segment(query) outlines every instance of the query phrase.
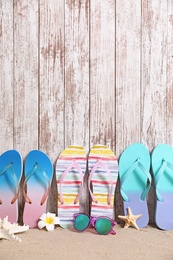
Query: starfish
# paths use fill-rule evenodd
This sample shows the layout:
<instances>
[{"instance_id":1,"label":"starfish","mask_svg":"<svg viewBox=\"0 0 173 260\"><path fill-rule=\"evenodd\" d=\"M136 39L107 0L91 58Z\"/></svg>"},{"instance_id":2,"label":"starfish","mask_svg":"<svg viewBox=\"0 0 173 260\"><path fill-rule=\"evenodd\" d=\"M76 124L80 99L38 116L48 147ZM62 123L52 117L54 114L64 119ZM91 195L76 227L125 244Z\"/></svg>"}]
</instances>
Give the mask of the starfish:
<instances>
[{"instance_id":1,"label":"starfish","mask_svg":"<svg viewBox=\"0 0 173 260\"><path fill-rule=\"evenodd\" d=\"M136 220L140 218L142 215L143 214L133 215L131 210L129 206L127 209L128 210L128 214L125 216L120 216L120 215L117 217L125 221L125 223L124 228L128 228L130 226L134 227L135 229L139 230L139 228L136 223Z\"/></svg>"},{"instance_id":2,"label":"starfish","mask_svg":"<svg viewBox=\"0 0 173 260\"><path fill-rule=\"evenodd\" d=\"M23 225L24 226L20 226L16 223L12 224L8 221L8 215L6 218L2 219L0 217L0 239L14 240L20 242L21 242L21 239L14 235L14 234L24 232L28 230L29 228L29 226Z\"/></svg>"}]
</instances>

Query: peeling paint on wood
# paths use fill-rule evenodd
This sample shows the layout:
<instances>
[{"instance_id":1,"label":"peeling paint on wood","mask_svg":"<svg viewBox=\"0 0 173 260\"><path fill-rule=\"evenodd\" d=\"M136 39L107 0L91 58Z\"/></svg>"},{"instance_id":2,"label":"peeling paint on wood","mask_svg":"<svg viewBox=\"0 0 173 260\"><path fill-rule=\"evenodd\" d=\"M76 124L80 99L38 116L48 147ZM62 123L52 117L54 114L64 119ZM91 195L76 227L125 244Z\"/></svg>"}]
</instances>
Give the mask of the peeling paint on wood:
<instances>
[{"instance_id":1,"label":"peeling paint on wood","mask_svg":"<svg viewBox=\"0 0 173 260\"><path fill-rule=\"evenodd\" d=\"M101 1L97 0L61 0L57 1L31 0L14 1L0 0L0 123L1 127L0 142L0 153L13 148L20 151L24 159L29 151L33 149L39 149L48 154L54 165L62 149L71 144L78 144L83 145L88 153L90 147L97 143L107 144L116 154L118 158L126 147L133 142L143 142L151 152L158 143L165 143L173 145L173 37L173 5L172 0L165 1L159 0L136 1L114 0ZM154 186L149 195L150 222L154 221ZM116 214L122 213L122 200L117 189L116 196ZM55 177L50 202L51 208L55 207L56 199ZM89 203L87 185L85 185L85 191L83 195L82 208L86 210L84 203L85 198Z\"/></svg>"}]
</instances>

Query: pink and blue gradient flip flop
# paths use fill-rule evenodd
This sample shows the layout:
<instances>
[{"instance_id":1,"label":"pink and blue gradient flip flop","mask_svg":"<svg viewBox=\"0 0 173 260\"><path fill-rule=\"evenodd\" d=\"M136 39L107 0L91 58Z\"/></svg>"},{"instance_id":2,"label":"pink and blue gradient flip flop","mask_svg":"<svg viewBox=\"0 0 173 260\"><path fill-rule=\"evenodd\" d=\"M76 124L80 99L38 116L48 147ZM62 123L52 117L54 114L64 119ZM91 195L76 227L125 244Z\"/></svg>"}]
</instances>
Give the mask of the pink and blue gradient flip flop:
<instances>
[{"instance_id":1,"label":"pink and blue gradient flip flop","mask_svg":"<svg viewBox=\"0 0 173 260\"><path fill-rule=\"evenodd\" d=\"M173 230L173 147L166 144L159 144L153 151L151 157L152 166L152 170L154 178L154 182L156 193L156 199L155 220L156 224L160 229L167 230Z\"/></svg>"},{"instance_id":2,"label":"pink and blue gradient flip flop","mask_svg":"<svg viewBox=\"0 0 173 260\"><path fill-rule=\"evenodd\" d=\"M17 222L18 218L18 204L19 186L22 174L22 160L21 156L19 152L15 150L9 150L5 152L0 156L0 218L2 219L8 216L8 220L12 223Z\"/></svg>"},{"instance_id":3,"label":"pink and blue gradient flip flop","mask_svg":"<svg viewBox=\"0 0 173 260\"><path fill-rule=\"evenodd\" d=\"M27 156L25 161L25 165L24 169L25 179L23 187L23 194L25 201L25 205L24 209L23 220L24 224L28 224L30 228L34 228L37 227L39 219L42 214L46 212L46 208L47 200L49 193L51 185L53 174L53 167L51 162L48 156L44 153L38 150L32 150ZM26 188L27 186L27 190L26 192Z\"/></svg>"},{"instance_id":4,"label":"pink and blue gradient flip flop","mask_svg":"<svg viewBox=\"0 0 173 260\"><path fill-rule=\"evenodd\" d=\"M149 219L148 209L147 202L146 198L151 186L151 176L149 172L150 166L150 155L148 150L143 144L139 143L134 143L126 148L126 149L122 154L119 161L119 168L120 190L123 199L124 213L125 215L129 206L134 215L143 214L137 221L138 228L142 228L148 225Z\"/></svg>"}]
</instances>

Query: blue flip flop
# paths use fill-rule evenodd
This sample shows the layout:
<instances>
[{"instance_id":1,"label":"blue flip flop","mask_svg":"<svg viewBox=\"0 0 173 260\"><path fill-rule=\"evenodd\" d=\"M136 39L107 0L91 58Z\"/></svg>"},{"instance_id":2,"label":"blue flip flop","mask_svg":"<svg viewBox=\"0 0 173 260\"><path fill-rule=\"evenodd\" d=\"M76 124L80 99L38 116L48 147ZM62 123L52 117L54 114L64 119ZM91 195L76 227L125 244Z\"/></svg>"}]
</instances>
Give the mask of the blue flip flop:
<instances>
[{"instance_id":1,"label":"blue flip flop","mask_svg":"<svg viewBox=\"0 0 173 260\"><path fill-rule=\"evenodd\" d=\"M159 144L153 151L151 156L152 164L152 170L154 178L154 182L156 193L156 199L155 220L156 224L160 229L167 230L173 230L173 147L166 144Z\"/></svg>"},{"instance_id":2,"label":"blue flip flop","mask_svg":"<svg viewBox=\"0 0 173 260\"><path fill-rule=\"evenodd\" d=\"M148 150L143 144L139 143L134 143L126 148L126 150L122 154L119 161L119 168L120 190L123 199L124 213L125 214L127 213L127 209L130 208L134 215L143 214L136 222L139 228L145 227L149 223L149 218L147 202L146 198L148 193L151 186L151 176L149 172L150 166L150 155Z\"/></svg>"},{"instance_id":3,"label":"blue flip flop","mask_svg":"<svg viewBox=\"0 0 173 260\"><path fill-rule=\"evenodd\" d=\"M8 216L8 220L12 223L17 222L18 218L18 204L19 186L22 174L22 160L21 156L19 152L15 150L9 150L5 152L0 156L0 218L2 219Z\"/></svg>"},{"instance_id":4,"label":"blue flip flop","mask_svg":"<svg viewBox=\"0 0 173 260\"><path fill-rule=\"evenodd\" d=\"M22 191L23 191L23 196L25 200L25 204L23 218L23 222L28 225L31 229L37 227L39 219L42 214L46 212L46 204L51 185L53 174L53 167L51 162L48 156L44 153L38 150L32 150L27 156L25 161L25 165L24 169L25 179ZM26 192L26 188L27 186L27 190Z\"/></svg>"}]
</instances>

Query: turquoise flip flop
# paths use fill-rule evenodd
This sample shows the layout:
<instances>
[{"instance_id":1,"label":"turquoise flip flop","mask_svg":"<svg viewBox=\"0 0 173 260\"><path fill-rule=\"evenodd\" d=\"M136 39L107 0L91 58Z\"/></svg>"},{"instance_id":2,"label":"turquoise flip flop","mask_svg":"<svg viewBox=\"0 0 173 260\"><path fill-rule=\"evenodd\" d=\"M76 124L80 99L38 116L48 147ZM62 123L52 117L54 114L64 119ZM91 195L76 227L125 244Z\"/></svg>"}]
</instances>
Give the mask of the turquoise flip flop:
<instances>
[{"instance_id":1,"label":"turquoise flip flop","mask_svg":"<svg viewBox=\"0 0 173 260\"><path fill-rule=\"evenodd\" d=\"M154 182L156 193L156 199L155 220L156 224L160 229L167 230L172 230L173 228L173 147L166 144L159 144L153 151L151 156L152 164L152 170L154 178Z\"/></svg>"},{"instance_id":2,"label":"turquoise flip flop","mask_svg":"<svg viewBox=\"0 0 173 260\"><path fill-rule=\"evenodd\" d=\"M25 200L25 204L23 218L23 222L28 225L31 229L37 227L39 219L42 214L46 212L46 204L51 185L53 174L53 167L51 162L48 156L44 153L38 150L32 150L27 156L26 158L24 170L25 175L25 179L22 191L23 191L23 196ZM27 192L26 189L26 185L27 187Z\"/></svg>"},{"instance_id":3,"label":"turquoise flip flop","mask_svg":"<svg viewBox=\"0 0 173 260\"><path fill-rule=\"evenodd\" d=\"M5 152L0 156L0 218L2 219L8 216L8 220L12 223L17 222L18 218L18 204L19 186L22 174L22 160L21 156L19 152L15 150L9 150Z\"/></svg>"},{"instance_id":4,"label":"turquoise flip flop","mask_svg":"<svg viewBox=\"0 0 173 260\"><path fill-rule=\"evenodd\" d=\"M148 193L151 186L151 176L149 172L150 166L150 155L148 150L143 144L139 143L134 143L126 148L126 149L122 154L119 161L119 171L120 187L120 191L123 199L124 211L125 215L129 206L134 215L142 214L142 217L137 220L137 224L139 228L145 227L148 224L149 220L148 208L146 198Z\"/></svg>"}]
</instances>

